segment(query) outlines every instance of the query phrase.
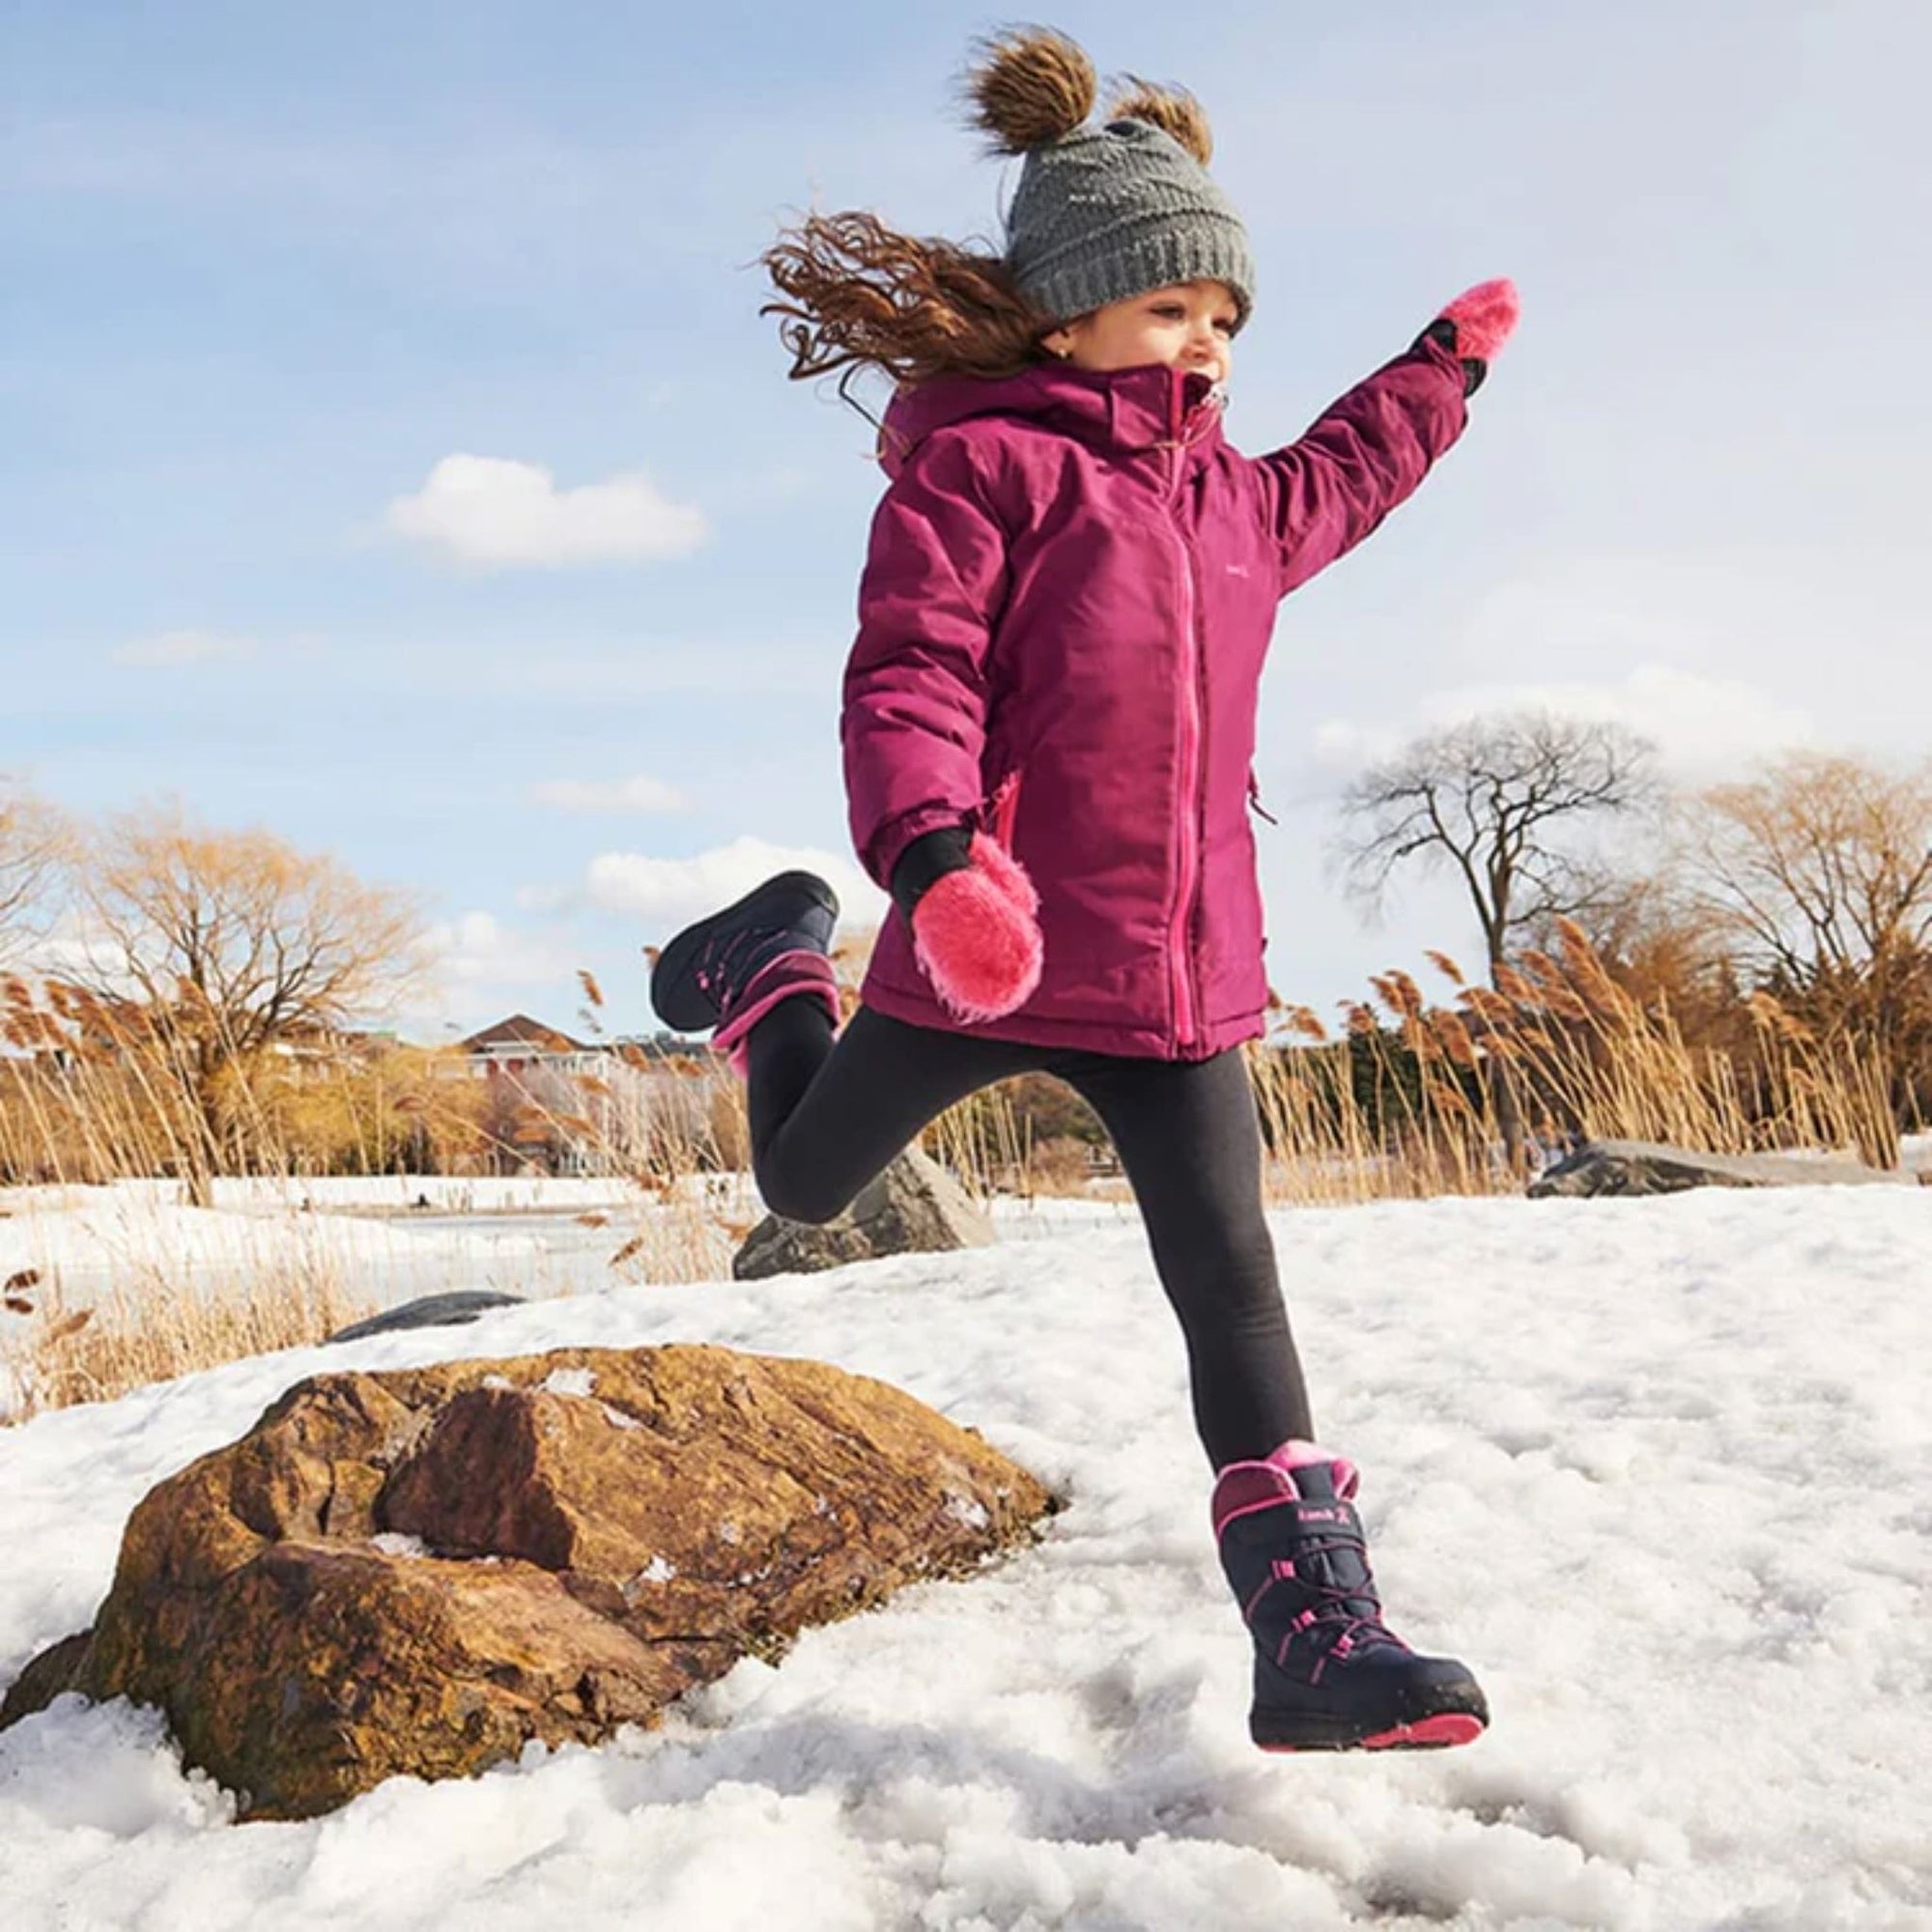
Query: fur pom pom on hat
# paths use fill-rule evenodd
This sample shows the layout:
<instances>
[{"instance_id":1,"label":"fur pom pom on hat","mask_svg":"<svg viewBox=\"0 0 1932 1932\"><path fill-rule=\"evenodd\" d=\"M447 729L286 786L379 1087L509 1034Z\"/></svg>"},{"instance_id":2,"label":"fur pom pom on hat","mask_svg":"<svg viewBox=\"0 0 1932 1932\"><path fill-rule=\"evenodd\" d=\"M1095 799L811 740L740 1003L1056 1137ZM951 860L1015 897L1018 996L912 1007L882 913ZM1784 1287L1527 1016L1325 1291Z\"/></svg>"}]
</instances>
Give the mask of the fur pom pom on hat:
<instances>
[{"instance_id":1,"label":"fur pom pom on hat","mask_svg":"<svg viewBox=\"0 0 1932 1932\"><path fill-rule=\"evenodd\" d=\"M1244 321L1253 302L1255 270L1245 228L1230 201L1206 170L1213 149L1207 115L1191 95L1129 77L1108 99L1101 125L1090 126L1098 91L1093 63L1077 43L1051 28L1018 28L980 44L965 84L973 118L999 153L1025 156L1008 220L1007 264L1023 295L1057 322L1168 284L1212 279L1231 288Z\"/></svg>"},{"instance_id":2,"label":"fur pom pom on hat","mask_svg":"<svg viewBox=\"0 0 1932 1932\"><path fill-rule=\"evenodd\" d=\"M1136 120L1162 128L1205 169L1211 163L1213 136L1205 111L1194 96L1179 89L1162 88L1128 75L1125 85L1109 98L1105 117L1108 121Z\"/></svg>"},{"instance_id":3,"label":"fur pom pom on hat","mask_svg":"<svg viewBox=\"0 0 1932 1932\"><path fill-rule=\"evenodd\" d=\"M973 117L998 154L1019 155L1065 138L1081 128L1094 112L1097 90L1096 72L1086 51L1068 38L1049 28L1018 29L978 43L978 62L969 71L966 86Z\"/></svg>"}]
</instances>

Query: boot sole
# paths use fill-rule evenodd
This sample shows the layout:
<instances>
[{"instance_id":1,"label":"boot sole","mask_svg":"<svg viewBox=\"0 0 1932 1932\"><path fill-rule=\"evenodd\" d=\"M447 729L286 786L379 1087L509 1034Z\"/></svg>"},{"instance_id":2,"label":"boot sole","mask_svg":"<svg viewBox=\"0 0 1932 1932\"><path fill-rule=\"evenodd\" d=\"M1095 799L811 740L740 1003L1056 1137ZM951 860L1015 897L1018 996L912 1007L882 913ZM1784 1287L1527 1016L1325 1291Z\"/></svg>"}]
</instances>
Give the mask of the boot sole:
<instances>
[{"instance_id":1,"label":"boot sole","mask_svg":"<svg viewBox=\"0 0 1932 1932\"><path fill-rule=\"evenodd\" d=\"M660 1020L673 1032L694 1033L716 1027L721 1016L717 1006L689 980L689 969L697 951L720 926L736 920L760 900L772 899L774 915L783 917L783 896L791 895L794 914L814 906L838 917L838 900L828 885L812 873L791 870L769 879L719 912L683 929L665 948L652 971L648 992L652 1006Z\"/></svg>"},{"instance_id":2,"label":"boot sole","mask_svg":"<svg viewBox=\"0 0 1932 1932\"><path fill-rule=\"evenodd\" d=\"M1468 1745L1482 1735L1486 1727L1484 1720L1467 1713L1446 1713L1368 1734L1353 1733L1334 1727L1302 1729L1292 1738L1269 1727L1251 1726L1251 1735L1260 1748L1273 1755L1320 1751L1410 1749L1437 1749Z\"/></svg>"}]
</instances>

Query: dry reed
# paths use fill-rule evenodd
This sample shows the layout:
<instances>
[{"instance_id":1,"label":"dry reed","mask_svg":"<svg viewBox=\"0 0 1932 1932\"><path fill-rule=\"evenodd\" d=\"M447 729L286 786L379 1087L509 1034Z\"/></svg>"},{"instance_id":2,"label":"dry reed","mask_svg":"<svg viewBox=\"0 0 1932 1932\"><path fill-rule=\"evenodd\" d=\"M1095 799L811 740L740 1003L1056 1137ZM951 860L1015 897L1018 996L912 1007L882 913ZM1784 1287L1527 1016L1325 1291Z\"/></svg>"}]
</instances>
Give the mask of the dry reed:
<instances>
[{"instance_id":1,"label":"dry reed","mask_svg":"<svg viewBox=\"0 0 1932 1932\"><path fill-rule=\"evenodd\" d=\"M244 1357L318 1344L337 1330L375 1312L375 1303L350 1291L330 1270L304 1262L192 1282L169 1276L151 1264L135 1263L85 1306L71 1305L56 1289L35 1295L31 1320L0 1333L0 1378L10 1390L8 1420L22 1421L43 1410L115 1398L140 1387Z\"/></svg>"},{"instance_id":2,"label":"dry reed","mask_svg":"<svg viewBox=\"0 0 1932 1932\"><path fill-rule=\"evenodd\" d=\"M1472 983L1445 952L1426 955L1453 990L1453 1006L1431 1006L1412 977L1396 968L1372 980L1373 1000L1345 1003L1339 1031L1305 1008L1271 998L1272 1040L1246 1049L1266 1147L1265 1192L1279 1206L1514 1191L1522 1178L1504 1157L1498 1096L1505 1086L1523 1130L1544 1150L1585 1137L1658 1140L1717 1152L1897 1146L1885 1067L1843 1035L1824 1040L1767 993L1749 996L1747 1037L1728 1051L1689 1044L1664 999L1642 1005L1615 981L1577 928L1559 923L1552 947L1497 968L1494 987ZM11 1179L69 1182L172 1174L203 1201L213 1173L383 1172L410 1152L440 1166L537 1153L637 1184L637 1225L612 1228L612 1277L646 1282L722 1278L752 1219L744 1089L708 1054L658 1056L625 1043L611 1047L603 1072L512 1082L463 1078L444 1055L369 1065L320 1055L311 1065L236 1065L214 1109L181 1050L182 1026L56 983L38 992L17 979L0 981L0 1168ZM7 1310L25 1318L0 1345L18 1412L98 1398L235 1357L312 1342L368 1311L314 1265L259 1272L211 1289L185 1287L134 1263L90 1309L71 1306L24 1271L6 1284ZM1040 1140L1010 1087L994 1087L947 1111L924 1131L924 1146L979 1197L1096 1193L1084 1149L1056 1132ZM602 990L583 974L584 1021L597 1033Z\"/></svg>"},{"instance_id":3,"label":"dry reed","mask_svg":"<svg viewBox=\"0 0 1932 1932\"><path fill-rule=\"evenodd\" d=\"M1579 928L1558 921L1556 954L1533 950L1496 970L1494 988L1470 983L1447 954L1427 955L1457 990L1457 1009L1428 1008L1410 977L1395 970L1371 980L1386 1023L1370 1004L1348 1004L1345 1039L1321 1045L1298 1009L1288 1008L1287 1043L1249 1049L1268 1151L1269 1198L1286 1205L1517 1190L1521 1179L1505 1159L1492 1067L1502 1067L1526 1130L1545 1151L1579 1140L1657 1140L1709 1152L1896 1148L1886 1071L1876 1055L1844 1036L1823 1041L1768 993L1747 1001L1756 1035L1748 1055L1688 1044L1665 1001L1646 1009L1615 981Z\"/></svg>"}]
</instances>

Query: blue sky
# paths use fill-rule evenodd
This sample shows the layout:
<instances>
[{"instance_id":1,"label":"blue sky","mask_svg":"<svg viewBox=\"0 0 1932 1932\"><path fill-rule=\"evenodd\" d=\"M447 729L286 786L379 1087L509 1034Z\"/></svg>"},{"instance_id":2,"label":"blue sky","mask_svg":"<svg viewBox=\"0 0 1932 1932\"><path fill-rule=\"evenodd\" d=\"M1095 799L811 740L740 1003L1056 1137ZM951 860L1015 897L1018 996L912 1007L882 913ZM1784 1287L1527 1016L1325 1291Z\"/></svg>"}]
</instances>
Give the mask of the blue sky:
<instances>
[{"instance_id":1,"label":"blue sky","mask_svg":"<svg viewBox=\"0 0 1932 1932\"><path fill-rule=\"evenodd\" d=\"M412 1022L423 1037L520 1009L567 1024L578 965L599 974L614 1031L648 1025L637 949L792 852L826 853L849 881L836 735L837 688L876 476L862 421L784 372L751 263L791 208L869 205L912 230L995 236L1003 180L947 112L966 40L1003 17L941 6L649 8L606 4L60 6L14 0L0 27L0 404L1 768L85 813L171 794L214 824L260 824L425 896L445 955L445 991ZM1909 0L1552 8L1521 0L1334 7L1114 2L1054 9L1102 66L1189 83L1215 119L1219 174L1252 225L1263 281L1236 371L1230 434L1250 450L1287 440L1471 281L1515 275L1526 316L1461 446L1377 538L1286 605L1264 699L1261 777L1280 828L1260 827L1276 984L1323 1007L1430 945L1473 952L1467 917L1443 889L1415 889L1367 931L1323 874L1330 800L1359 758L1407 728L1486 704L1537 696L1649 728L1686 777L1716 775L1794 741L1923 755L1932 693L1924 607L1932 200L1918 129L1932 15ZM497 507L482 537L462 512L480 493ZM631 554L585 557L615 528Z\"/></svg>"}]
</instances>

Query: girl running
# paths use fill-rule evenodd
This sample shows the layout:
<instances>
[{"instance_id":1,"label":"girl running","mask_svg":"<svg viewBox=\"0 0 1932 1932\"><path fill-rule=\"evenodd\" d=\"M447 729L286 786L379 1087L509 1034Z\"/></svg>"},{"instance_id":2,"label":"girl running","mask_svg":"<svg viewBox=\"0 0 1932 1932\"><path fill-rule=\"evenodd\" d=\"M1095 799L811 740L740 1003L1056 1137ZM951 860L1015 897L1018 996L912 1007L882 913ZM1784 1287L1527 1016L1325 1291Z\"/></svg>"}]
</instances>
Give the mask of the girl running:
<instances>
[{"instance_id":1,"label":"girl running","mask_svg":"<svg viewBox=\"0 0 1932 1932\"><path fill-rule=\"evenodd\" d=\"M789 871L673 938L653 969L652 1003L672 1029L705 1030L746 1077L757 1185L777 1214L829 1220L937 1114L980 1088L1031 1070L1060 1076L1091 1103L1119 1150L1186 1345L1195 1422L1215 1476L1210 1510L1224 1569L1255 1642L1252 1737L1266 1749L1424 1747L1468 1743L1488 1723L1484 1694L1464 1664L1415 1654L1385 1626L1353 1501L1356 1468L1318 1441L1262 1207L1260 1128L1241 1046L1265 1031L1263 917L1249 818L1258 685L1279 600L1370 534L1463 432L1468 396L1516 323L1514 287L1487 282L1448 304L1408 349L1337 402L1296 442L1253 460L1224 440L1221 398L1257 280L1242 220L1210 176L1208 122L1191 96L1130 81L1094 123L1094 69L1065 36L1027 28L987 43L969 79L974 114L1000 152L1024 157L1002 256L895 234L865 212L808 217L767 255L794 377L880 370L897 384L880 433L888 487L873 525L840 723L851 829L862 863L894 901L843 1033L828 954L838 904L824 880Z\"/></svg>"}]
</instances>

